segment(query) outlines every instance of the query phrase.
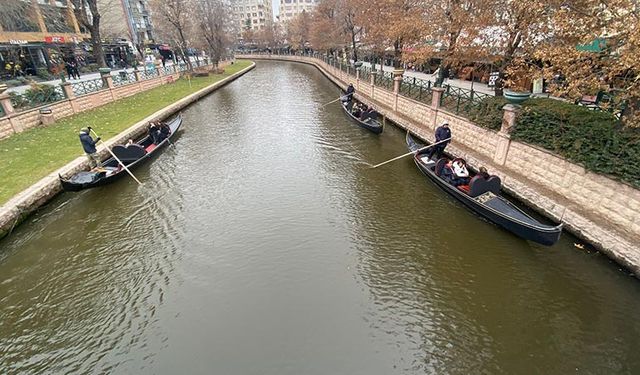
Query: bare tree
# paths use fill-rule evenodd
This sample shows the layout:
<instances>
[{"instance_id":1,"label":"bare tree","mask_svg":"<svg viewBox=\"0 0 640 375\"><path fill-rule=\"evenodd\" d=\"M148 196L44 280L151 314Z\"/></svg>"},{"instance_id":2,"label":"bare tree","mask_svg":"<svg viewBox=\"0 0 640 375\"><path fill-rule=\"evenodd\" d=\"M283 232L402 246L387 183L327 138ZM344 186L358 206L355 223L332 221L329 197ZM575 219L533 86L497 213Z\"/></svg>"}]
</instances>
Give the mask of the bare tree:
<instances>
[{"instance_id":1,"label":"bare tree","mask_svg":"<svg viewBox=\"0 0 640 375\"><path fill-rule=\"evenodd\" d=\"M86 28L90 32L94 58L100 67L106 67L105 57L102 44L101 29L101 15L97 5L98 0L71 0L74 7L74 14L79 23Z\"/></svg>"},{"instance_id":2,"label":"bare tree","mask_svg":"<svg viewBox=\"0 0 640 375\"><path fill-rule=\"evenodd\" d=\"M192 26L192 22L194 6L191 0L153 0L150 2L153 13L159 16L157 25L157 29L173 42L176 44L183 58L187 65L189 70L192 70L192 64L186 52L189 47L188 37Z\"/></svg>"},{"instance_id":3,"label":"bare tree","mask_svg":"<svg viewBox=\"0 0 640 375\"><path fill-rule=\"evenodd\" d=\"M196 21L199 27L199 37L203 40L213 64L217 66L230 42L231 21L230 14L230 10L223 0L199 0L195 6L195 14Z\"/></svg>"}]
</instances>

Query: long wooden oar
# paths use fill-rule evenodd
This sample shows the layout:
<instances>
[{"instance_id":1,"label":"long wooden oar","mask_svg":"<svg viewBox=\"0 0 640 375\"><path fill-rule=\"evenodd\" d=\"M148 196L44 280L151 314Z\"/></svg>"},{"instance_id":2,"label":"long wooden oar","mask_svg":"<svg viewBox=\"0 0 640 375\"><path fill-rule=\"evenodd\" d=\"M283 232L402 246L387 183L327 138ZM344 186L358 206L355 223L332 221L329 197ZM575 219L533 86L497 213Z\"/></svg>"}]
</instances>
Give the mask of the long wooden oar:
<instances>
[{"instance_id":1,"label":"long wooden oar","mask_svg":"<svg viewBox=\"0 0 640 375\"><path fill-rule=\"evenodd\" d=\"M399 156L376 165L375 165L370 168L376 168L391 162L402 158L416 153L423 150L445 142L451 140L451 137L440 141L426 146L419 149Z\"/></svg>"},{"instance_id":2,"label":"long wooden oar","mask_svg":"<svg viewBox=\"0 0 640 375\"><path fill-rule=\"evenodd\" d=\"M118 161L118 162L125 170L137 183L141 185L142 184L132 173L124 164L112 151L105 143L105 147L112 156L112 157ZM96 137L100 138L97 134L93 129L89 129ZM100 140L104 145L104 140L103 142L101 138Z\"/></svg>"},{"instance_id":3,"label":"long wooden oar","mask_svg":"<svg viewBox=\"0 0 640 375\"><path fill-rule=\"evenodd\" d=\"M342 97L342 96L330 102L323 105L323 107L327 105L335 102L341 99Z\"/></svg>"}]
</instances>

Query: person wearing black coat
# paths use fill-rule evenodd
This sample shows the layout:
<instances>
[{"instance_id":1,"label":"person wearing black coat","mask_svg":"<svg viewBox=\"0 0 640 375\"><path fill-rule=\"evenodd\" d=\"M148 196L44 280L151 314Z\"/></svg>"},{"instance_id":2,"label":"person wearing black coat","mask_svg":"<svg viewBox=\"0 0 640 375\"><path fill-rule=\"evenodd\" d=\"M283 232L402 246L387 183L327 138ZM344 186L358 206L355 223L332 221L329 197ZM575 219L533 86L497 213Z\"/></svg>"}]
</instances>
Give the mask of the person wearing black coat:
<instances>
[{"instance_id":1,"label":"person wearing black coat","mask_svg":"<svg viewBox=\"0 0 640 375\"><path fill-rule=\"evenodd\" d=\"M355 92L355 88L354 88L353 84L350 83L345 92L345 96L346 95L348 100L346 101L351 101Z\"/></svg>"},{"instance_id":2,"label":"person wearing black coat","mask_svg":"<svg viewBox=\"0 0 640 375\"><path fill-rule=\"evenodd\" d=\"M429 155L429 159L436 161L437 160L442 157L442 155L446 147L450 142L451 135L451 131L449 128L449 124L446 122L440 126L436 129L435 134L435 143L445 140L447 141L436 145L431 148ZM436 157L434 160L434 155Z\"/></svg>"},{"instance_id":3,"label":"person wearing black coat","mask_svg":"<svg viewBox=\"0 0 640 375\"><path fill-rule=\"evenodd\" d=\"M97 154L96 143L101 140L99 136L94 140L89 134L91 127L87 127L80 130L79 137L80 141L92 168L96 167L101 168L102 166L101 161Z\"/></svg>"}]
</instances>

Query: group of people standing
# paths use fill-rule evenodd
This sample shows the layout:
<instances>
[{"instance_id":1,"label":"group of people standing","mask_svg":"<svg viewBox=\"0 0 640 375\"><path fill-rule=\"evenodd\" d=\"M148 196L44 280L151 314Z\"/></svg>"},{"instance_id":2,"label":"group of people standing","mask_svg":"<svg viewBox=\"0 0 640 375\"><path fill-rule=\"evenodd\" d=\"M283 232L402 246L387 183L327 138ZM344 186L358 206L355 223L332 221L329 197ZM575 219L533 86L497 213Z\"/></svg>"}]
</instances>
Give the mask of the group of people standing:
<instances>
[{"instance_id":1,"label":"group of people standing","mask_svg":"<svg viewBox=\"0 0 640 375\"><path fill-rule=\"evenodd\" d=\"M68 77L69 80L74 79L80 79L79 66L78 62L74 59L70 59L66 61L65 62L65 68L67 72L69 79Z\"/></svg>"}]
</instances>

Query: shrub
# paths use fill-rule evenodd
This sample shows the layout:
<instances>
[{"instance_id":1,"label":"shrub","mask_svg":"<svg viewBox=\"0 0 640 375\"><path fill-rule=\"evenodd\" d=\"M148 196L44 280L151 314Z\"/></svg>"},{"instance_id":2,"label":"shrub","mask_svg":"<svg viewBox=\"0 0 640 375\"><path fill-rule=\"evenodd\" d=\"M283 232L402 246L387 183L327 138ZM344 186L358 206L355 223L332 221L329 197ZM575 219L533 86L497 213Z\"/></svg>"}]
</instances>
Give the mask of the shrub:
<instances>
[{"instance_id":1,"label":"shrub","mask_svg":"<svg viewBox=\"0 0 640 375\"><path fill-rule=\"evenodd\" d=\"M10 87L21 86L23 83L19 80L15 79L12 79L5 81L5 84Z\"/></svg>"},{"instance_id":2,"label":"shrub","mask_svg":"<svg viewBox=\"0 0 640 375\"><path fill-rule=\"evenodd\" d=\"M54 78L49 72L46 68L37 68L36 71L36 76L44 80L50 80Z\"/></svg>"},{"instance_id":3,"label":"shrub","mask_svg":"<svg viewBox=\"0 0 640 375\"><path fill-rule=\"evenodd\" d=\"M611 175L640 188L640 128L623 127L621 122L609 112L589 110L588 108L552 99L531 99L523 104L523 109L512 132L512 139L545 148L571 161L582 165L590 171ZM500 128L503 112L502 108L506 102L504 98L488 98L475 110L469 117L480 126L496 130Z\"/></svg>"},{"instance_id":4,"label":"shrub","mask_svg":"<svg viewBox=\"0 0 640 375\"><path fill-rule=\"evenodd\" d=\"M63 95L58 90L57 92L55 86L43 84L32 84L30 88L26 90L22 95L14 92L9 93L13 106L17 109L21 109L40 106L44 104L51 103L64 99Z\"/></svg>"}]
</instances>

